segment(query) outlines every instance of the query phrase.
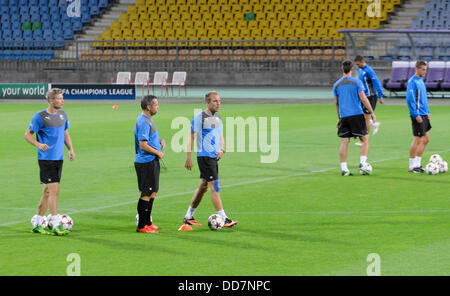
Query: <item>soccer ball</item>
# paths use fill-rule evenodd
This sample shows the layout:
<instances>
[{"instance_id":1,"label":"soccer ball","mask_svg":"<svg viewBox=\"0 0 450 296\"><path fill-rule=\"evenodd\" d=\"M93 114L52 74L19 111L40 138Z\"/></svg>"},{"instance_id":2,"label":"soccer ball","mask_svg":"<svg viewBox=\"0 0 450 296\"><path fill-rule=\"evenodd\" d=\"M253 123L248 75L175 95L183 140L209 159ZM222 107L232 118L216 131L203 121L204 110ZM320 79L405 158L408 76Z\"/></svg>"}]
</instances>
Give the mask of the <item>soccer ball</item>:
<instances>
[{"instance_id":1,"label":"soccer ball","mask_svg":"<svg viewBox=\"0 0 450 296\"><path fill-rule=\"evenodd\" d=\"M368 175L372 174L372 166L368 163L366 162L363 166L359 171L361 175ZM364 170L364 171L362 170L363 168Z\"/></svg>"},{"instance_id":2,"label":"soccer ball","mask_svg":"<svg viewBox=\"0 0 450 296\"><path fill-rule=\"evenodd\" d=\"M430 156L429 162L434 163L438 163L443 161L443 158L438 154L434 154Z\"/></svg>"},{"instance_id":3,"label":"soccer ball","mask_svg":"<svg viewBox=\"0 0 450 296\"><path fill-rule=\"evenodd\" d=\"M426 173L430 175L434 175L439 173L439 165L435 163L431 162L427 164L425 168Z\"/></svg>"},{"instance_id":4,"label":"soccer ball","mask_svg":"<svg viewBox=\"0 0 450 296\"><path fill-rule=\"evenodd\" d=\"M212 214L208 219L208 225L211 230L218 230L222 229L225 223L223 217L217 214Z\"/></svg>"},{"instance_id":5,"label":"soccer ball","mask_svg":"<svg viewBox=\"0 0 450 296\"><path fill-rule=\"evenodd\" d=\"M41 218L41 222L40 224L44 229L47 228L48 224L48 220L46 216L43 216L42 220ZM34 226L35 222L36 222L37 214L35 215L31 218L31 221L30 221L33 226Z\"/></svg>"},{"instance_id":6,"label":"soccer ball","mask_svg":"<svg viewBox=\"0 0 450 296\"><path fill-rule=\"evenodd\" d=\"M73 224L74 224L73 220L70 216L66 214L62 214L61 216L60 214L60 223L65 230L72 230Z\"/></svg>"},{"instance_id":7,"label":"soccer ball","mask_svg":"<svg viewBox=\"0 0 450 296\"><path fill-rule=\"evenodd\" d=\"M448 163L445 161L441 161L438 165L439 169L439 173L446 173L448 170Z\"/></svg>"}]
</instances>

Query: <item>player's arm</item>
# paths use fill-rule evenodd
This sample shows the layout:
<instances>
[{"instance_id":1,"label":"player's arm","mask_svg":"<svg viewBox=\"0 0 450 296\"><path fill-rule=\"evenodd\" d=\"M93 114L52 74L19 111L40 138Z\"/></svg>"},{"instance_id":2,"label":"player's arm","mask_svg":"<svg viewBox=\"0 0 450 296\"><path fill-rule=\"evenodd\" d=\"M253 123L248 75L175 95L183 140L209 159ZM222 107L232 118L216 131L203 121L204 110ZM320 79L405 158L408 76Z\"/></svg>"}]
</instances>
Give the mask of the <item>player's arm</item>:
<instances>
[{"instance_id":1,"label":"player's arm","mask_svg":"<svg viewBox=\"0 0 450 296\"><path fill-rule=\"evenodd\" d=\"M140 149L150 154L152 154L162 159L164 157L164 153L154 148L149 145L147 140L140 140L139 143Z\"/></svg>"},{"instance_id":2,"label":"player's arm","mask_svg":"<svg viewBox=\"0 0 450 296\"><path fill-rule=\"evenodd\" d=\"M221 131L220 134L221 148L217 153L217 160L221 159L223 156L225 152L225 144L223 135L223 131Z\"/></svg>"},{"instance_id":3,"label":"player's arm","mask_svg":"<svg viewBox=\"0 0 450 296\"><path fill-rule=\"evenodd\" d=\"M376 117L373 110L371 105L364 92L365 91L360 91L358 94L360 99L366 108L370 111L371 117L374 123L375 121L376 123Z\"/></svg>"},{"instance_id":4,"label":"player's arm","mask_svg":"<svg viewBox=\"0 0 450 296\"><path fill-rule=\"evenodd\" d=\"M336 96L334 96L334 100L336 108L337 118L338 116L338 120L337 127L339 124L340 119L339 110L339 106L338 97Z\"/></svg>"},{"instance_id":5,"label":"player's arm","mask_svg":"<svg viewBox=\"0 0 450 296\"><path fill-rule=\"evenodd\" d=\"M374 89L375 93L376 92L378 99L381 104L385 103L384 102L383 98L384 96L382 88L382 85L376 74L372 69L370 72L370 78L372 82Z\"/></svg>"},{"instance_id":6,"label":"player's arm","mask_svg":"<svg viewBox=\"0 0 450 296\"><path fill-rule=\"evenodd\" d=\"M416 119L417 122L420 123L422 122L422 118L420 117L417 109L417 105L416 100L419 98L416 98L417 92L417 91L416 87L414 83L409 83L407 87L406 98L407 103L411 116Z\"/></svg>"},{"instance_id":7,"label":"player's arm","mask_svg":"<svg viewBox=\"0 0 450 296\"><path fill-rule=\"evenodd\" d=\"M166 146L166 143L164 139L160 139L161 150L164 150Z\"/></svg>"},{"instance_id":8,"label":"player's arm","mask_svg":"<svg viewBox=\"0 0 450 296\"><path fill-rule=\"evenodd\" d=\"M68 155L70 160L74 160L75 158L75 154L74 152L71 138L68 132L68 130L65 130L64 135L64 142L69 151Z\"/></svg>"},{"instance_id":9,"label":"player's arm","mask_svg":"<svg viewBox=\"0 0 450 296\"><path fill-rule=\"evenodd\" d=\"M45 143L43 144L37 141L34 137L34 132L31 130L27 128L26 133L25 131L24 139L29 143L41 150L44 151L45 151L51 148L46 144Z\"/></svg>"},{"instance_id":10,"label":"player's arm","mask_svg":"<svg viewBox=\"0 0 450 296\"><path fill-rule=\"evenodd\" d=\"M190 132L190 136L188 139L187 147L186 151L186 155L185 168L189 170L192 170L192 162L191 158L193 145L194 142L195 132L191 130Z\"/></svg>"}]
</instances>

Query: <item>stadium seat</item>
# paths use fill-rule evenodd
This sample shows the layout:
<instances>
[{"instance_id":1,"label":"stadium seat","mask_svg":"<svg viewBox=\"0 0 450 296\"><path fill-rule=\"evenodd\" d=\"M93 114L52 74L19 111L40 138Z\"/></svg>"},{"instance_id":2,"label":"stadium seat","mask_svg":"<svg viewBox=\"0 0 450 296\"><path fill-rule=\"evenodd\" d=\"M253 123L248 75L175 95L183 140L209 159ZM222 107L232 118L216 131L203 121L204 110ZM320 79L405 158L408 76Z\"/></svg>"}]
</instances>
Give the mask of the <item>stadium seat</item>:
<instances>
[{"instance_id":1,"label":"stadium seat","mask_svg":"<svg viewBox=\"0 0 450 296\"><path fill-rule=\"evenodd\" d=\"M171 80L169 82L168 80L166 85L171 87L172 97L173 95L173 86L178 86L179 90L179 96L181 96L181 88L184 87L186 97L187 96L186 81L186 77L187 73L185 72L174 72ZM166 87L166 95L168 95L168 91Z\"/></svg>"},{"instance_id":2,"label":"stadium seat","mask_svg":"<svg viewBox=\"0 0 450 296\"><path fill-rule=\"evenodd\" d=\"M385 79L383 82L383 87L388 90L393 91L399 91L407 89L405 84L410 77L411 76L408 76L410 72L410 62L406 61L393 61L392 66L391 78Z\"/></svg>"},{"instance_id":3,"label":"stadium seat","mask_svg":"<svg viewBox=\"0 0 450 296\"><path fill-rule=\"evenodd\" d=\"M435 91L439 90L440 86L440 84L444 79L444 77L446 69L446 62L442 61L432 61L428 63L428 68L426 77L425 82L426 87L428 91Z\"/></svg>"},{"instance_id":4,"label":"stadium seat","mask_svg":"<svg viewBox=\"0 0 450 296\"><path fill-rule=\"evenodd\" d=\"M136 72L135 76L134 83L136 86L142 86L143 88L147 86L149 82L149 72Z\"/></svg>"},{"instance_id":5,"label":"stadium seat","mask_svg":"<svg viewBox=\"0 0 450 296\"><path fill-rule=\"evenodd\" d=\"M131 81L131 72L118 72L117 75L116 79L112 81L113 83L118 84L129 84Z\"/></svg>"},{"instance_id":6,"label":"stadium seat","mask_svg":"<svg viewBox=\"0 0 450 296\"><path fill-rule=\"evenodd\" d=\"M154 75L153 80L148 84L152 86L152 92L154 95L154 87L157 86L161 86L161 97L163 94L163 89L166 88L166 94L167 92L167 86L168 72L155 72Z\"/></svg>"},{"instance_id":7,"label":"stadium seat","mask_svg":"<svg viewBox=\"0 0 450 296\"><path fill-rule=\"evenodd\" d=\"M450 61L447 61L446 64L446 69L445 74L443 80L440 84L440 86L441 90L450 91Z\"/></svg>"}]
</instances>

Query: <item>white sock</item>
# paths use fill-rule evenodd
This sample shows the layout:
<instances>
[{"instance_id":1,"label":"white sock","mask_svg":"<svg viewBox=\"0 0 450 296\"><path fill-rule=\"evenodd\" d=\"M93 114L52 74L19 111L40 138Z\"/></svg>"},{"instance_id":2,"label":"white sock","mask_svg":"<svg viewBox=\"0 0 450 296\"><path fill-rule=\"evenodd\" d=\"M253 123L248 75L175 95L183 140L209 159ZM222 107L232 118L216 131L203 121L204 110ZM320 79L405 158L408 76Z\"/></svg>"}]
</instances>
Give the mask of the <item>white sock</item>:
<instances>
[{"instance_id":1,"label":"white sock","mask_svg":"<svg viewBox=\"0 0 450 296\"><path fill-rule=\"evenodd\" d=\"M372 119L369 120L371 121L369 121L371 126L374 126L374 123Z\"/></svg>"},{"instance_id":2,"label":"white sock","mask_svg":"<svg viewBox=\"0 0 450 296\"><path fill-rule=\"evenodd\" d=\"M224 220L228 217L226 215L224 211L225 210L221 210L217 212L218 214L224 218Z\"/></svg>"},{"instance_id":3,"label":"white sock","mask_svg":"<svg viewBox=\"0 0 450 296\"><path fill-rule=\"evenodd\" d=\"M33 226L35 227L39 225L40 225L41 222L43 218L43 216L37 215L36 214L36 219L34 224Z\"/></svg>"},{"instance_id":4,"label":"white sock","mask_svg":"<svg viewBox=\"0 0 450 296\"><path fill-rule=\"evenodd\" d=\"M340 163L341 167L341 170L344 171L348 171L347 162L342 162Z\"/></svg>"},{"instance_id":5,"label":"white sock","mask_svg":"<svg viewBox=\"0 0 450 296\"><path fill-rule=\"evenodd\" d=\"M421 163L422 157L417 156L415 157L416 167L421 167Z\"/></svg>"},{"instance_id":6,"label":"white sock","mask_svg":"<svg viewBox=\"0 0 450 296\"><path fill-rule=\"evenodd\" d=\"M409 158L409 168L411 171L414 167L415 169L415 158Z\"/></svg>"},{"instance_id":7,"label":"white sock","mask_svg":"<svg viewBox=\"0 0 450 296\"><path fill-rule=\"evenodd\" d=\"M194 214L196 210L196 208L192 208L190 205L186 213L185 218L186 219L192 219Z\"/></svg>"},{"instance_id":8,"label":"white sock","mask_svg":"<svg viewBox=\"0 0 450 296\"><path fill-rule=\"evenodd\" d=\"M58 215L52 215L51 217L53 228L54 228L60 225L60 221Z\"/></svg>"},{"instance_id":9,"label":"white sock","mask_svg":"<svg viewBox=\"0 0 450 296\"><path fill-rule=\"evenodd\" d=\"M360 163L364 165L365 164L367 160L367 156L360 156Z\"/></svg>"}]
</instances>

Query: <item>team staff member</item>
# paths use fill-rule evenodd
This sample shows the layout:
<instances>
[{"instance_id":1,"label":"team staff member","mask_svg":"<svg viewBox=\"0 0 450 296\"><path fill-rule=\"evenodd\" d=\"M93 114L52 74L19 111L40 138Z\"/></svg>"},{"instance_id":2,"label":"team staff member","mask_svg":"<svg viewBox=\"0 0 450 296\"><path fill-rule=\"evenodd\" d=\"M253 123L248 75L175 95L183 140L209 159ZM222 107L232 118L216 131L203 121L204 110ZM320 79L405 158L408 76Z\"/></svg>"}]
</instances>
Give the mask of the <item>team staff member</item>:
<instances>
[{"instance_id":1,"label":"team staff member","mask_svg":"<svg viewBox=\"0 0 450 296\"><path fill-rule=\"evenodd\" d=\"M208 188L211 189L211 194L212 202L218 214L224 218L225 222L224 227L231 227L236 225L239 221L234 221L227 217L224 210L220 196L220 184L218 172L218 162L223 156L225 152L225 146L223 134L223 125L222 120L218 113L220 108L221 100L217 92L212 91L205 94L205 100L207 107L204 111L194 116L191 123L191 131L187 149L187 155L185 165L186 169L192 170L192 166L191 153L195 135L197 136L197 161L200 172L200 183L193 196L190 205L184 218L182 227L178 230L192 230L191 225L202 225L195 220L193 216L202 199Z\"/></svg>"},{"instance_id":2,"label":"team staff member","mask_svg":"<svg viewBox=\"0 0 450 296\"><path fill-rule=\"evenodd\" d=\"M421 165L422 156L430 139L429 134L431 127L430 118L431 120L430 112L428 107L427 92L423 77L425 77L427 70L427 64L423 61L417 61L415 68L415 74L408 81L406 99L409 110L409 114L412 122L413 138L409 153L409 172L418 173L423 173L424 169Z\"/></svg>"},{"instance_id":3,"label":"team staff member","mask_svg":"<svg viewBox=\"0 0 450 296\"><path fill-rule=\"evenodd\" d=\"M159 159L163 159L164 155L162 151L165 147L165 141L159 137L159 133L152 117L158 112L159 108L157 97L150 95L144 97L141 102L142 113L137 118L134 131L135 141L135 152L136 154L134 162L138 183L138 187L141 194L137 206L137 211L139 216L137 232L148 233L159 233L158 228L151 220L151 214L154 200L159 189L160 164Z\"/></svg>"},{"instance_id":4,"label":"team staff member","mask_svg":"<svg viewBox=\"0 0 450 296\"><path fill-rule=\"evenodd\" d=\"M361 105L361 101L370 112L373 122L376 122L376 118L370 103L365 95L363 86L361 81L352 77L353 64L350 60L346 60L342 64L343 77L336 82L333 87L333 91L338 119L338 135L341 139L341 144L339 152L341 165L341 172L342 176L348 176L353 175L349 170L347 164L347 154L349 142L351 137L358 137L362 143L360 150L360 164L359 168L365 172L370 173L364 170L364 165L367 159L369 147L368 138L368 132Z\"/></svg>"},{"instance_id":5,"label":"team staff member","mask_svg":"<svg viewBox=\"0 0 450 296\"><path fill-rule=\"evenodd\" d=\"M42 196L38 206L37 219L31 231L35 233L48 234L40 224L48 208L50 208L52 219L53 228L51 234L58 235L65 235L70 232L64 230L59 220L57 203L59 192L59 185L61 178L63 164L64 144L69 149L68 155L70 160L75 160L75 155L71 138L68 131L69 123L66 112L61 109L64 103L64 99L61 89L53 88L48 91L46 95L48 102L48 107L34 115L31 122L24 135L25 140L31 144L37 147L38 157L38 161L40 169L40 181L44 186ZM36 133L36 139L33 137Z\"/></svg>"}]
</instances>

